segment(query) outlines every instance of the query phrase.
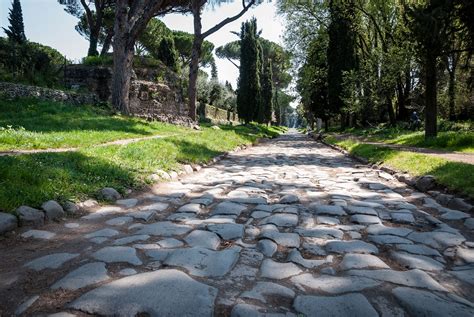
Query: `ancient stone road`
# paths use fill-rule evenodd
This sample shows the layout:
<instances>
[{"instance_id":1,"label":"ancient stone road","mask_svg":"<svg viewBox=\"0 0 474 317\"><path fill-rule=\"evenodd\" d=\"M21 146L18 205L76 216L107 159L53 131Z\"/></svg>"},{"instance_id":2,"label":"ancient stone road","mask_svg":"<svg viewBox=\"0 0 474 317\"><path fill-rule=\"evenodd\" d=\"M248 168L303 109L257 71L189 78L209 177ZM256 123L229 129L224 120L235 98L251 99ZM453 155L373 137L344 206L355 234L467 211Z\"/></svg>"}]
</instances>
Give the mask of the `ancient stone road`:
<instances>
[{"instance_id":1,"label":"ancient stone road","mask_svg":"<svg viewBox=\"0 0 474 317\"><path fill-rule=\"evenodd\" d=\"M301 135L291 133L277 139L230 155L219 163L176 181L159 185L152 192L97 208L91 213L23 233L23 237L0 240L0 315L8 316L13 314L63 316L107 315L122 316L296 316L474 316L474 223L469 214L444 208L424 194L412 190L385 173L362 166L336 152Z\"/></svg>"}]
</instances>

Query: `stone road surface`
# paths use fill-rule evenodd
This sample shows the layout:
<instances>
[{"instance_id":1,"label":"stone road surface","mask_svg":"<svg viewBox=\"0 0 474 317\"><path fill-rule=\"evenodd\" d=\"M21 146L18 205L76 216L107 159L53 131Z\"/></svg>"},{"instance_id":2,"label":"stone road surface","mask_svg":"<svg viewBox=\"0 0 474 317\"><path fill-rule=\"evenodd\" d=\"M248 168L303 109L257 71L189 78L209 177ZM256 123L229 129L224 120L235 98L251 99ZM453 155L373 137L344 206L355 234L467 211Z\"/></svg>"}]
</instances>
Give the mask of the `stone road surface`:
<instances>
[{"instance_id":1,"label":"stone road surface","mask_svg":"<svg viewBox=\"0 0 474 317\"><path fill-rule=\"evenodd\" d=\"M426 195L412 190L385 173L362 166L336 152L299 134L290 133L277 139L230 155L219 163L174 182L164 183L134 198L118 201L116 205L98 207L92 212L58 223L49 224L39 230L25 230L23 237L0 240L0 315L63 316L111 315L116 316L376 316L474 316L474 223L469 214L444 208Z\"/></svg>"}]
</instances>

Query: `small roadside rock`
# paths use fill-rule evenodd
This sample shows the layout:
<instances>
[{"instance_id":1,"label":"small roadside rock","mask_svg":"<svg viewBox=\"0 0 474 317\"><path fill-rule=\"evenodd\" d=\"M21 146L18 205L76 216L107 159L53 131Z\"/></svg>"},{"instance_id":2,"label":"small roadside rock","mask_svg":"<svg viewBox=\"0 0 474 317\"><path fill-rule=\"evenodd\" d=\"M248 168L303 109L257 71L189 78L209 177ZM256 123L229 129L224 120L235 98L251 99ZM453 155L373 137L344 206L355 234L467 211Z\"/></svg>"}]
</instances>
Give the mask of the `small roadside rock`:
<instances>
[{"instance_id":1,"label":"small roadside rock","mask_svg":"<svg viewBox=\"0 0 474 317\"><path fill-rule=\"evenodd\" d=\"M422 176L416 180L416 184L415 185L420 191L425 192L430 190L434 188L436 184L436 180L435 180L434 176L428 175L424 175L426 176Z\"/></svg>"},{"instance_id":2,"label":"small roadside rock","mask_svg":"<svg viewBox=\"0 0 474 317\"><path fill-rule=\"evenodd\" d=\"M115 201L121 198L121 196L119 192L113 188L107 187L100 190L99 194L99 198L109 201Z\"/></svg>"},{"instance_id":3,"label":"small roadside rock","mask_svg":"<svg viewBox=\"0 0 474 317\"><path fill-rule=\"evenodd\" d=\"M47 219L52 220L62 217L63 217L65 213L62 206L54 200L50 200L42 204L41 208L42 208L45 214Z\"/></svg>"},{"instance_id":4,"label":"small roadside rock","mask_svg":"<svg viewBox=\"0 0 474 317\"><path fill-rule=\"evenodd\" d=\"M73 214L79 211L79 206L74 203L70 201L68 201L64 203L63 206L64 211L69 214Z\"/></svg>"},{"instance_id":5,"label":"small roadside rock","mask_svg":"<svg viewBox=\"0 0 474 317\"><path fill-rule=\"evenodd\" d=\"M17 219L14 215L7 213L0 212L0 235L13 230L17 228Z\"/></svg>"},{"instance_id":6,"label":"small roadside rock","mask_svg":"<svg viewBox=\"0 0 474 317\"><path fill-rule=\"evenodd\" d=\"M20 206L20 207L16 209L16 213L18 214L21 226L40 226L44 224L44 222L45 216L43 212L37 209L27 206Z\"/></svg>"}]
</instances>

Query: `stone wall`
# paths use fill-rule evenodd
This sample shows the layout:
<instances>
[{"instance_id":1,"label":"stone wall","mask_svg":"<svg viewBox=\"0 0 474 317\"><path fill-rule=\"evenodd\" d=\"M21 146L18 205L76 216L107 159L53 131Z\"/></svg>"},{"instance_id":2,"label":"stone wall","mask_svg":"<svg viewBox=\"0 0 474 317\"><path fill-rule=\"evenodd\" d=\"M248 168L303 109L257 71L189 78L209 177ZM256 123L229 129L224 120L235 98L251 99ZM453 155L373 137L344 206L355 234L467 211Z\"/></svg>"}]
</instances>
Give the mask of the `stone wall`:
<instances>
[{"instance_id":1,"label":"stone wall","mask_svg":"<svg viewBox=\"0 0 474 317\"><path fill-rule=\"evenodd\" d=\"M14 83L0 82L0 93L8 98L21 98L32 97L41 99L68 103L76 105L95 104L99 102L99 99L96 94L90 93L69 92L60 90L41 87L18 84Z\"/></svg>"},{"instance_id":2,"label":"stone wall","mask_svg":"<svg viewBox=\"0 0 474 317\"><path fill-rule=\"evenodd\" d=\"M236 113L231 111L219 108L209 105L200 105L199 108L199 112L202 118L210 119L213 123L221 123L238 122L238 117Z\"/></svg>"},{"instance_id":3,"label":"stone wall","mask_svg":"<svg viewBox=\"0 0 474 317\"><path fill-rule=\"evenodd\" d=\"M163 65L155 65L152 67L147 67L135 68L133 72L129 96L130 100L130 110L133 115L149 119L153 119L166 122L189 125L193 123L188 114L188 108L181 91L180 80L178 76ZM111 98L112 70L110 67L104 67L80 65L71 65L66 67L65 74L65 82L68 87L76 89L86 89L96 94L100 100L110 102Z\"/></svg>"}]
</instances>

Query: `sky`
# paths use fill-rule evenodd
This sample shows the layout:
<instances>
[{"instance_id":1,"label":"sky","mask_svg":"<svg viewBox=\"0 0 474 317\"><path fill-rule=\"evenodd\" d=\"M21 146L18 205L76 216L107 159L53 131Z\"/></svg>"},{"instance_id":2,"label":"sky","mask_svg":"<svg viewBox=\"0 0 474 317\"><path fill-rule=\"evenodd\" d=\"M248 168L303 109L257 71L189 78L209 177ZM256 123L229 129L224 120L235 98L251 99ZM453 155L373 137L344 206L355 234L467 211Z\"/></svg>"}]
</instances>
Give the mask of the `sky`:
<instances>
[{"instance_id":1,"label":"sky","mask_svg":"<svg viewBox=\"0 0 474 317\"><path fill-rule=\"evenodd\" d=\"M78 61L87 54L88 42L73 29L77 23L77 19L64 11L62 6L58 4L57 0L21 0L26 35L29 40L53 47L70 59ZM230 31L239 31L242 22L255 16L258 22L258 26L262 31L262 37L275 42L282 44L282 36L284 29L284 21L283 17L276 15L276 1L271 2L265 2L251 9L241 18L227 25L219 31L206 38L217 46L239 39ZM240 11L242 1L235 2L223 5L214 9L210 9L203 12L202 18L203 32L213 26L226 17L234 15ZM171 14L161 18L169 28L193 33L193 25L192 16ZM239 70L228 61L216 58L220 82L229 81L235 88ZM8 27L8 13L11 6L11 0L0 0L0 27ZM3 29L0 29L0 36L5 36Z\"/></svg>"}]
</instances>

